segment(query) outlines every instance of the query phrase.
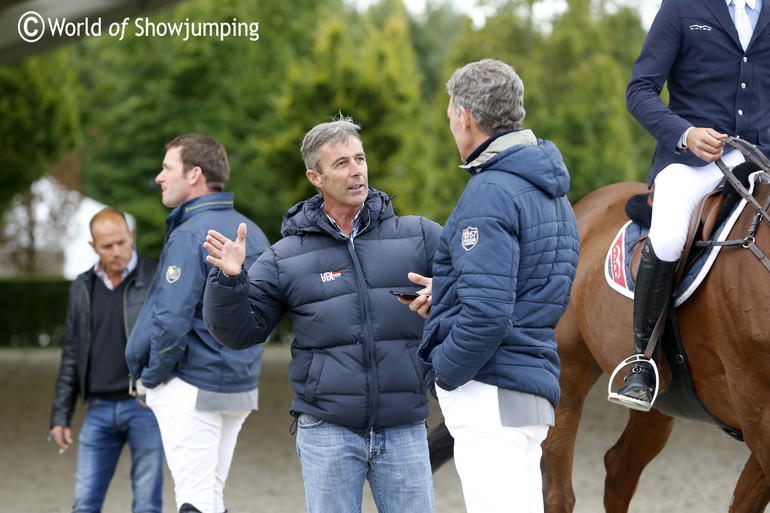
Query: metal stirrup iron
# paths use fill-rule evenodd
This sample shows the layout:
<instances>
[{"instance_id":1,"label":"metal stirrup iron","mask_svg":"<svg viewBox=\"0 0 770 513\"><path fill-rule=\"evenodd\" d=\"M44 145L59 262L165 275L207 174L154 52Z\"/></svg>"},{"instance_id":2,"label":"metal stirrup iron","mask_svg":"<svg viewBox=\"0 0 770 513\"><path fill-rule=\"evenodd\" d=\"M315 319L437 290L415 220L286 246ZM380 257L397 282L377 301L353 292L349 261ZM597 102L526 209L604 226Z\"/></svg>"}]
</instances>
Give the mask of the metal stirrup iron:
<instances>
[{"instance_id":1,"label":"metal stirrup iron","mask_svg":"<svg viewBox=\"0 0 770 513\"><path fill-rule=\"evenodd\" d=\"M643 411L648 411L652 408L659 393L660 387L660 377L656 362L651 358L655 347L662 333L671 300L670 297L666 300L646 346L644 354L635 354L624 360L617 366L610 377L608 385L608 401L621 404L628 408ZM618 394L612 390L614 380L619 371L638 362L641 362L652 367L655 377L655 383L653 392L653 396L649 404L644 401Z\"/></svg>"}]
</instances>

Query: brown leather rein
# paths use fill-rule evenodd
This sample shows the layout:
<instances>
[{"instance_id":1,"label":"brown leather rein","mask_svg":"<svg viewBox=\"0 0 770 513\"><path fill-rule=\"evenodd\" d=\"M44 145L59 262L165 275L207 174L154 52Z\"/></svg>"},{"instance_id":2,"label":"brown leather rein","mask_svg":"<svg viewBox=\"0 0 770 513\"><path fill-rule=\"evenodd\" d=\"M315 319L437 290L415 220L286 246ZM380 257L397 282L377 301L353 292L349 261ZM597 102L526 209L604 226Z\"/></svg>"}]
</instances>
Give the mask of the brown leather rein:
<instances>
[{"instance_id":1,"label":"brown leather rein","mask_svg":"<svg viewBox=\"0 0 770 513\"><path fill-rule=\"evenodd\" d=\"M756 232L763 219L770 227L770 216L767 211L770 206L770 196L766 201L764 207L753 197L720 158L715 162L731 185L757 212L750 226L747 236L743 239L724 241L699 241L695 244L700 247L733 246L740 246L750 250L770 272L770 260L756 244ZM770 161L755 145L736 137L726 137L723 142L734 147L743 153L745 157L758 165L764 171L770 174Z\"/></svg>"}]
</instances>

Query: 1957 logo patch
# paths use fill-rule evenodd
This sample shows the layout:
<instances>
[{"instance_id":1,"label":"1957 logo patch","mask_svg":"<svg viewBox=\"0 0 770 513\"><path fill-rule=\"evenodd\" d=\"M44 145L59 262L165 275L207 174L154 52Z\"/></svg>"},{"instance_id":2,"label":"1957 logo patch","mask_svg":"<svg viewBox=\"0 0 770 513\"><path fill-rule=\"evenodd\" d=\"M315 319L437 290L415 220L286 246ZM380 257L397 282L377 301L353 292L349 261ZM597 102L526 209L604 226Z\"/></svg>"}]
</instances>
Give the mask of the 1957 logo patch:
<instances>
[{"instance_id":1,"label":"1957 logo patch","mask_svg":"<svg viewBox=\"0 0 770 513\"><path fill-rule=\"evenodd\" d=\"M477 227L472 227L470 226L462 231L462 241L461 239L462 247L467 251L469 251L475 247L479 240L479 232Z\"/></svg>"},{"instance_id":2,"label":"1957 logo patch","mask_svg":"<svg viewBox=\"0 0 770 513\"><path fill-rule=\"evenodd\" d=\"M169 265L167 269L165 277L168 283L172 284L179 280L181 276L181 268L177 266L173 265Z\"/></svg>"}]
</instances>

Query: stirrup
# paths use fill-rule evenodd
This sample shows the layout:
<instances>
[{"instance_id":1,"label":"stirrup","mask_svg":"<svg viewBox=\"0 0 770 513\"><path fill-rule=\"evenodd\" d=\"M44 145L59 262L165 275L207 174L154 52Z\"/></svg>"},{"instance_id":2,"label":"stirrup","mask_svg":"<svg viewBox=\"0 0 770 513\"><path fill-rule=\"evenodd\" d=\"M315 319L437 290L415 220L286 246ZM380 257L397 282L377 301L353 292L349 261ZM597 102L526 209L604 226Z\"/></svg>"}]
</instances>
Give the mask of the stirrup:
<instances>
[{"instance_id":1,"label":"stirrup","mask_svg":"<svg viewBox=\"0 0 770 513\"><path fill-rule=\"evenodd\" d=\"M659 385L659 375L657 366L654 360L645 358L643 354L635 354L621 362L615 369L610 377L608 385L608 400L614 403L618 403L628 408L646 412L651 409L658 395ZM642 362L651 366L654 372L655 378L655 383L652 400L648 402L618 394L612 390L614 379L620 370L637 362Z\"/></svg>"}]
</instances>

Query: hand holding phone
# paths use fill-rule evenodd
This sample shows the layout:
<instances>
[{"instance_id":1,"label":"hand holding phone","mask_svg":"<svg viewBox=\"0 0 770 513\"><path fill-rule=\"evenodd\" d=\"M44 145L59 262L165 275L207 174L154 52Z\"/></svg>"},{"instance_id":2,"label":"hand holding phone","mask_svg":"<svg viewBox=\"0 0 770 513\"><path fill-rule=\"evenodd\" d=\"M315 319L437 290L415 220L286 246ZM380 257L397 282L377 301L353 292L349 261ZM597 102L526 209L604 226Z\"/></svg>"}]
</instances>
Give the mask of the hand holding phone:
<instances>
[{"instance_id":1,"label":"hand holding phone","mask_svg":"<svg viewBox=\"0 0 770 513\"><path fill-rule=\"evenodd\" d=\"M415 299L421 295L421 294L412 291L390 290L389 292L394 295L405 299Z\"/></svg>"},{"instance_id":2,"label":"hand holding phone","mask_svg":"<svg viewBox=\"0 0 770 513\"><path fill-rule=\"evenodd\" d=\"M408 304L410 310L414 311L422 317L428 319L432 306L432 278L424 276L413 272L409 272L407 278L416 285L423 287L417 291L405 291L392 290L391 293L395 295L402 304ZM401 295L404 291L407 295Z\"/></svg>"}]
</instances>

